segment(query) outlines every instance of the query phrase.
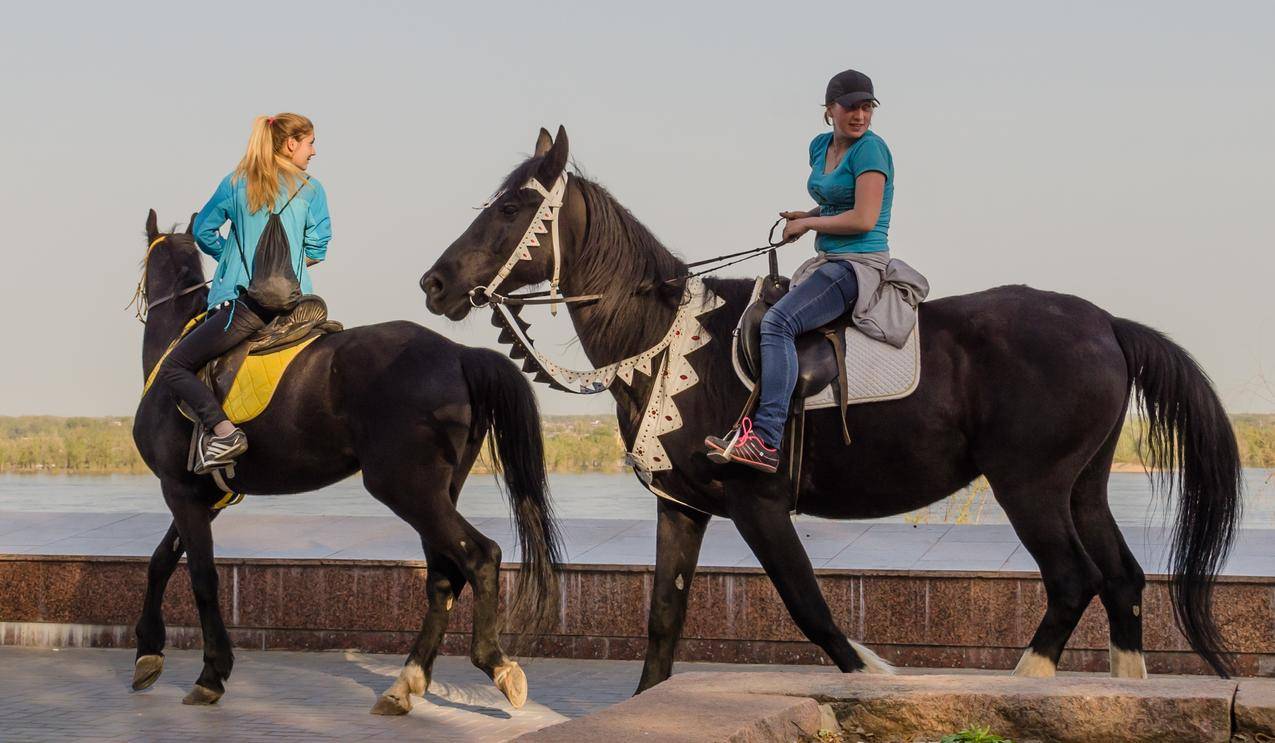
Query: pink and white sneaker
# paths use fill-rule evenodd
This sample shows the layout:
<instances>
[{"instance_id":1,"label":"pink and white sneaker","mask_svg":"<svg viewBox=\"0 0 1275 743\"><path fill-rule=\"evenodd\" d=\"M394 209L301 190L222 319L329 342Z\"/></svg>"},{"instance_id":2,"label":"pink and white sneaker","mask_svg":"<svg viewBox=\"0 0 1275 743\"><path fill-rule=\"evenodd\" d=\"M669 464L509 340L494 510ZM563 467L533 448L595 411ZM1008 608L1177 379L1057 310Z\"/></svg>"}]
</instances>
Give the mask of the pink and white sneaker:
<instances>
[{"instance_id":1,"label":"pink and white sneaker","mask_svg":"<svg viewBox=\"0 0 1275 743\"><path fill-rule=\"evenodd\" d=\"M711 461L721 464L737 462L769 474L775 473L779 465L779 450L766 445L764 441L754 433L751 419L745 416L738 426L730 430L724 437L706 436L705 443L709 450L707 456Z\"/></svg>"}]
</instances>

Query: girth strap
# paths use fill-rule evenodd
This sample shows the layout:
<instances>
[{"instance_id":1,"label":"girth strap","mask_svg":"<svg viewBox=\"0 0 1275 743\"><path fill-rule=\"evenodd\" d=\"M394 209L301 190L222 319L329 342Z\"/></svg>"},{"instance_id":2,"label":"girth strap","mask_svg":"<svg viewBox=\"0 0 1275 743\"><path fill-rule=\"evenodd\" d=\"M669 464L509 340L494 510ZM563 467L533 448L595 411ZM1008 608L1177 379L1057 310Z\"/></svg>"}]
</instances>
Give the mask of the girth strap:
<instances>
[{"instance_id":1,"label":"girth strap","mask_svg":"<svg viewBox=\"0 0 1275 743\"><path fill-rule=\"evenodd\" d=\"M838 372L837 388L836 392L844 443L848 446L852 443L848 428L846 414L849 391L847 365L846 367L844 337L840 329L824 327L822 331L824 335L832 344ZM796 404L802 404L799 400Z\"/></svg>"}]
</instances>

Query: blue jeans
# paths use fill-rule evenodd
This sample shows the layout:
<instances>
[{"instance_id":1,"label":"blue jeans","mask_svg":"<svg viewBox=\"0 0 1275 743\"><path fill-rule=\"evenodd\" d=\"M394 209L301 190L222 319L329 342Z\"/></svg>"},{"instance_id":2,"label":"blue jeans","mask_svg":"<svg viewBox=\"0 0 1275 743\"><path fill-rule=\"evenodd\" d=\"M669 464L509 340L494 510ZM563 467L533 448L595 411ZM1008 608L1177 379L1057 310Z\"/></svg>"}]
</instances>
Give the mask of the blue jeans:
<instances>
[{"instance_id":1,"label":"blue jeans","mask_svg":"<svg viewBox=\"0 0 1275 743\"><path fill-rule=\"evenodd\" d=\"M758 408L753 419L754 432L770 447L779 447L798 374L798 363L795 345L796 336L819 327L835 319L852 307L858 297L859 289L854 267L843 261L831 261L821 267L769 309L761 322L761 389Z\"/></svg>"}]
</instances>

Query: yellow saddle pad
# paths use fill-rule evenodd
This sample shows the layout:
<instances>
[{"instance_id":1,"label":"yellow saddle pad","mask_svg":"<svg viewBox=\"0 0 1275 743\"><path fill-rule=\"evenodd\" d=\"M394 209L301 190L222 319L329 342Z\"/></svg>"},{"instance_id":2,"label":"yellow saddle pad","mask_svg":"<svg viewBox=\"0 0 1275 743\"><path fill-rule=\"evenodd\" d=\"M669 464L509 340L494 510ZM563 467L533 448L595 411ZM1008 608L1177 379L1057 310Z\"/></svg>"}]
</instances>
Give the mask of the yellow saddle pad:
<instances>
[{"instance_id":1,"label":"yellow saddle pad","mask_svg":"<svg viewBox=\"0 0 1275 743\"><path fill-rule=\"evenodd\" d=\"M287 368L300 353L320 336L315 335L293 346L259 355L246 356L222 404L227 417L234 423L239 424L253 419L267 408ZM150 390L160 368L175 345L175 340L149 375L143 390L143 396ZM191 321L183 331L181 338L203 319L202 315Z\"/></svg>"},{"instance_id":2,"label":"yellow saddle pad","mask_svg":"<svg viewBox=\"0 0 1275 743\"><path fill-rule=\"evenodd\" d=\"M236 424L251 420L265 410L272 398L288 366L301 352L320 336L316 335L291 347L261 355L248 355L237 373L222 405L229 419Z\"/></svg>"}]
</instances>

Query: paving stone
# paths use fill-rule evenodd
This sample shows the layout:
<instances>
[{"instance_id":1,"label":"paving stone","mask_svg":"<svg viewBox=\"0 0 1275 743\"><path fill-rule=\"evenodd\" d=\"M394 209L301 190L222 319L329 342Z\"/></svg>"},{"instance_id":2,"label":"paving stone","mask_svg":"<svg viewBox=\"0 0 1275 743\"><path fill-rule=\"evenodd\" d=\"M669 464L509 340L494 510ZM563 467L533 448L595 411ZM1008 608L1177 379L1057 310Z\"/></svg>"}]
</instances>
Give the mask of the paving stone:
<instances>
[{"instance_id":1,"label":"paving stone","mask_svg":"<svg viewBox=\"0 0 1275 743\"><path fill-rule=\"evenodd\" d=\"M48 649L0 647L0 741L173 741L177 743L260 741L503 741L540 728L582 716L630 698L640 675L641 663L626 661L590 661L531 658L521 660L530 684L530 699L523 709L514 710L489 680L464 657L438 657L431 686L424 697L413 697L413 711L400 719L368 714L378 695L390 686L402 666L404 656L346 652L237 651L225 698L212 708L182 706L181 700L199 673L202 662L198 651L167 650L163 675L151 689L138 693L128 691L135 656L132 650L88 649ZM679 670L763 668L721 664L679 664ZM795 671L802 667L764 666Z\"/></svg>"}]
</instances>

